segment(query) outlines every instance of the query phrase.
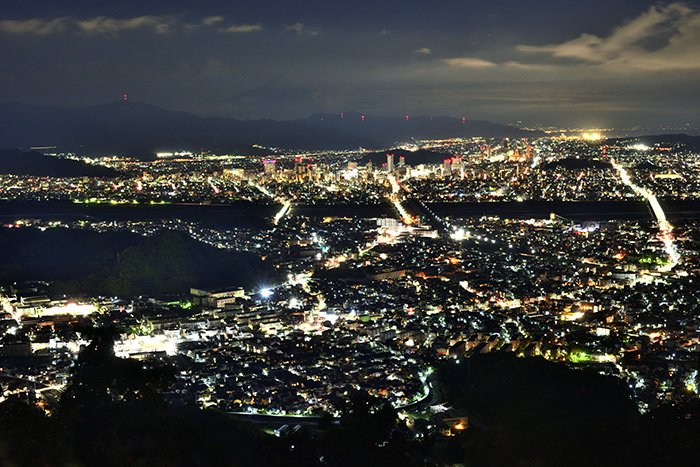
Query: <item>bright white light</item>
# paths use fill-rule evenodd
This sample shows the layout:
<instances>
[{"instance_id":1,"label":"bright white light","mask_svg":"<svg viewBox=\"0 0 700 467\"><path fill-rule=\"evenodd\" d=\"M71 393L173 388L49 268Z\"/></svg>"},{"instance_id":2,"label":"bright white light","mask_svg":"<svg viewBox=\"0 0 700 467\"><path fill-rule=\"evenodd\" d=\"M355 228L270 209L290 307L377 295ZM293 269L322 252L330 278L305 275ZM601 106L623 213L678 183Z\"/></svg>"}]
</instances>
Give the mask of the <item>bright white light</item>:
<instances>
[{"instance_id":1,"label":"bright white light","mask_svg":"<svg viewBox=\"0 0 700 467\"><path fill-rule=\"evenodd\" d=\"M465 239L467 235L467 234L463 228L459 228L461 229L457 229L454 233L452 233L450 237L454 240L457 241L461 241Z\"/></svg>"},{"instance_id":2,"label":"bright white light","mask_svg":"<svg viewBox=\"0 0 700 467\"><path fill-rule=\"evenodd\" d=\"M648 145L640 143L639 143L629 146L628 145L628 149L631 149L639 151L647 151L651 148Z\"/></svg>"},{"instance_id":3,"label":"bright white light","mask_svg":"<svg viewBox=\"0 0 700 467\"><path fill-rule=\"evenodd\" d=\"M350 169L352 170L347 170L343 172L342 171L342 176L345 180L349 180L358 178L359 173L358 169Z\"/></svg>"},{"instance_id":4,"label":"bright white light","mask_svg":"<svg viewBox=\"0 0 700 467\"><path fill-rule=\"evenodd\" d=\"M272 296L273 294L273 293L272 289L268 288L264 288L260 290L260 296L263 298L268 298Z\"/></svg>"},{"instance_id":5,"label":"bright white light","mask_svg":"<svg viewBox=\"0 0 700 467\"><path fill-rule=\"evenodd\" d=\"M323 312L318 314L321 318L331 322L334 325L339 318L340 317L336 314L332 313L328 313Z\"/></svg>"},{"instance_id":6,"label":"bright white light","mask_svg":"<svg viewBox=\"0 0 700 467\"><path fill-rule=\"evenodd\" d=\"M603 135L599 132L595 131L588 131L590 132L585 132L581 134L581 138L587 141L599 141L603 139Z\"/></svg>"},{"instance_id":7,"label":"bright white light","mask_svg":"<svg viewBox=\"0 0 700 467\"><path fill-rule=\"evenodd\" d=\"M282 218L291 210L291 202L289 201L285 201L283 205L279 211L277 213L273 219L273 224L277 225Z\"/></svg>"},{"instance_id":8,"label":"bright white light","mask_svg":"<svg viewBox=\"0 0 700 467\"><path fill-rule=\"evenodd\" d=\"M179 340L177 337L160 334L152 336L133 336L121 339L115 342L114 351L116 356L120 358L128 358L133 354L138 354L152 352L163 352L171 356L177 354L177 345Z\"/></svg>"},{"instance_id":9,"label":"bright white light","mask_svg":"<svg viewBox=\"0 0 700 467\"><path fill-rule=\"evenodd\" d=\"M172 356L176 355L177 353L177 343L175 340L169 339L164 345L164 349L167 355Z\"/></svg>"},{"instance_id":10,"label":"bright white light","mask_svg":"<svg viewBox=\"0 0 700 467\"><path fill-rule=\"evenodd\" d=\"M91 314L97 311L96 307L91 304L79 304L70 302L63 306L53 306L45 309L41 312L41 316L69 315L76 316L83 316Z\"/></svg>"}]
</instances>

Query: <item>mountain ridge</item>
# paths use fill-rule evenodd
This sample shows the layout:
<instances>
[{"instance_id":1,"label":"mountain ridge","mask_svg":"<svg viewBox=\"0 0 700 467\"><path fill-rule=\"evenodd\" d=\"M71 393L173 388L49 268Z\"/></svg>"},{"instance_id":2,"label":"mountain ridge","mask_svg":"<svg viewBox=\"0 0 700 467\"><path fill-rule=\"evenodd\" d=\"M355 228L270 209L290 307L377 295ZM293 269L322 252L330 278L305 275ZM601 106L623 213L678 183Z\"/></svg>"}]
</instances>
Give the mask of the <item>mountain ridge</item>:
<instances>
[{"instance_id":1,"label":"mountain ridge","mask_svg":"<svg viewBox=\"0 0 700 467\"><path fill-rule=\"evenodd\" d=\"M408 139L433 139L480 136L485 137L499 137L520 138L545 136L544 132L527 130L508 125L481 120L443 116L415 116L407 115L403 117L391 116L375 116L362 114L353 110L334 114L318 113L302 121L319 127L340 129L360 135L373 138L380 138L384 135L390 135L394 141L404 141Z\"/></svg>"},{"instance_id":2,"label":"mountain ridge","mask_svg":"<svg viewBox=\"0 0 700 467\"><path fill-rule=\"evenodd\" d=\"M98 154L152 153L159 151L181 149L198 150L204 148L213 150L246 152L253 145L281 148L308 149L326 149L383 148L399 141L465 136L514 137L541 136L537 133L491 122L474 121L464 124L459 119L448 117L415 117L403 123L401 117L368 117L363 120L358 112L347 112L348 118L334 120L331 114L319 114L305 119L281 121L268 119L256 120L242 120L226 117L204 117L187 112L164 109L144 102L124 102L118 101L89 107L63 108L30 104L0 103L0 147L29 148L33 146L57 146L57 150Z\"/></svg>"}]
</instances>

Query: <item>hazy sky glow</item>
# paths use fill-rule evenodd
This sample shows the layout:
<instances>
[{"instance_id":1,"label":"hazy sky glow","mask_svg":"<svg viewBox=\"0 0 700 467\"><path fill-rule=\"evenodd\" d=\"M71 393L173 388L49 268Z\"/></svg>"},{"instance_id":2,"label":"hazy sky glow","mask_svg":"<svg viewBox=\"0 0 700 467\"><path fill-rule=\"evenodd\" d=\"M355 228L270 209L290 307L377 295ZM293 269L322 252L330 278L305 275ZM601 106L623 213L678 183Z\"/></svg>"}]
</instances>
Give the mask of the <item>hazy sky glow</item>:
<instances>
[{"instance_id":1,"label":"hazy sky glow","mask_svg":"<svg viewBox=\"0 0 700 467\"><path fill-rule=\"evenodd\" d=\"M323 111L357 110L370 114L444 114L509 122L581 125L698 125L700 98L700 14L699 2L650 2L642 0L434 1L357 0L352 2L265 0L253 2L177 1L113 1L101 6L95 1L4 0L0 26L0 101L79 106L116 100L124 89L133 99L198 113L246 117L297 118Z\"/></svg>"}]
</instances>

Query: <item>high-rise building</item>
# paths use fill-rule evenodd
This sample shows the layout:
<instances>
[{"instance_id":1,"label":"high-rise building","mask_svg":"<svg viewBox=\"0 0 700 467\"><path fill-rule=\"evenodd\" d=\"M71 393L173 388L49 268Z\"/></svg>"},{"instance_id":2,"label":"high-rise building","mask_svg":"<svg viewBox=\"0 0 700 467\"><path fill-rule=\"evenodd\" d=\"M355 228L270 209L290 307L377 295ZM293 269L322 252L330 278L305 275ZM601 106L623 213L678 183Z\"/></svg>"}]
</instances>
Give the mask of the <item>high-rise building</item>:
<instances>
[{"instance_id":1,"label":"high-rise building","mask_svg":"<svg viewBox=\"0 0 700 467\"><path fill-rule=\"evenodd\" d=\"M453 157L452 159L451 170L452 173L458 172L460 176L460 178L464 179L464 162L462 157Z\"/></svg>"},{"instance_id":2,"label":"high-rise building","mask_svg":"<svg viewBox=\"0 0 700 467\"><path fill-rule=\"evenodd\" d=\"M404 167L405 165L405 158L404 156L400 156L398 166L400 167Z\"/></svg>"},{"instance_id":3,"label":"high-rise building","mask_svg":"<svg viewBox=\"0 0 700 467\"><path fill-rule=\"evenodd\" d=\"M394 171L394 154L387 154L387 170L390 174L391 173Z\"/></svg>"},{"instance_id":4,"label":"high-rise building","mask_svg":"<svg viewBox=\"0 0 700 467\"><path fill-rule=\"evenodd\" d=\"M451 174L452 164L452 160L451 158L449 159L445 159L443 163L443 176L447 176Z\"/></svg>"},{"instance_id":5,"label":"high-rise building","mask_svg":"<svg viewBox=\"0 0 700 467\"><path fill-rule=\"evenodd\" d=\"M276 172L276 160L272 159L267 159L269 160L263 160L264 172L266 174L275 174Z\"/></svg>"}]
</instances>

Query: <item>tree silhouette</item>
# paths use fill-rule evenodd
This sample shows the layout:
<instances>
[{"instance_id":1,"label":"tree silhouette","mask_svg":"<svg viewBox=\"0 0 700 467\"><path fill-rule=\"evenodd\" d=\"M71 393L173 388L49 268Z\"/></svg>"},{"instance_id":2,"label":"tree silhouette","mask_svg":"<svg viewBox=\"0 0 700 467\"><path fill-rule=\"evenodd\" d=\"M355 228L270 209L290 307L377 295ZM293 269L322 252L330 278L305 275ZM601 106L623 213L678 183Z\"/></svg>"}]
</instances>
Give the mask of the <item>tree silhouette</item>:
<instances>
[{"instance_id":1,"label":"tree silhouette","mask_svg":"<svg viewBox=\"0 0 700 467\"><path fill-rule=\"evenodd\" d=\"M331 427L319 440L319 449L325 465L350 466L363 465L402 466L423 465L423 455L419 450L417 444L411 442L400 428L397 412L386 399L378 398L362 392L355 392L340 406L341 412L340 423Z\"/></svg>"}]
</instances>

